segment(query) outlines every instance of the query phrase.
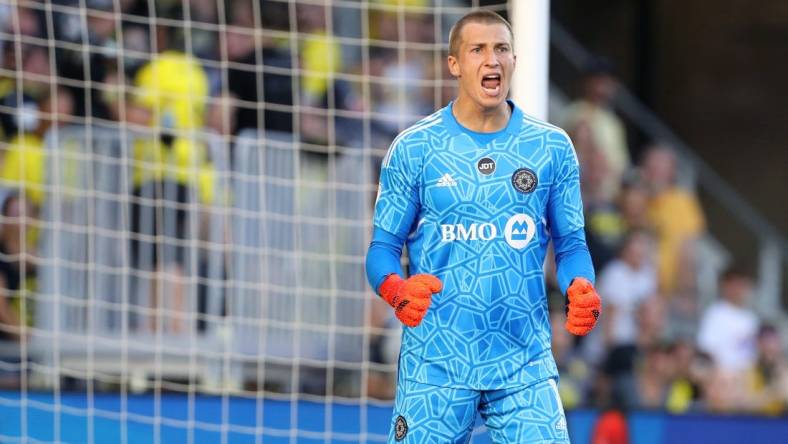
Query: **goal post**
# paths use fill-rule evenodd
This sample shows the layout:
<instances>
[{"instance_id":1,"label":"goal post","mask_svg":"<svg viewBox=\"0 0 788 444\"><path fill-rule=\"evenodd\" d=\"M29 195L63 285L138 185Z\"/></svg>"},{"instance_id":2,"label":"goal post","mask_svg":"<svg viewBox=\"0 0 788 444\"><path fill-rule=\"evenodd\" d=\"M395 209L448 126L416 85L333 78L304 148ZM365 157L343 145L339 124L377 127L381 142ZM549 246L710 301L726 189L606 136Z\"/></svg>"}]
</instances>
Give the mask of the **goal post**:
<instances>
[{"instance_id":1,"label":"goal post","mask_svg":"<svg viewBox=\"0 0 788 444\"><path fill-rule=\"evenodd\" d=\"M550 0L529 0L527 1L513 1L509 2L510 14L510 21L514 31L514 44L515 52L518 56L518 61L513 80L512 97L517 104L523 108L524 112L542 120L547 120L548 114L549 79L549 50Z\"/></svg>"}]
</instances>

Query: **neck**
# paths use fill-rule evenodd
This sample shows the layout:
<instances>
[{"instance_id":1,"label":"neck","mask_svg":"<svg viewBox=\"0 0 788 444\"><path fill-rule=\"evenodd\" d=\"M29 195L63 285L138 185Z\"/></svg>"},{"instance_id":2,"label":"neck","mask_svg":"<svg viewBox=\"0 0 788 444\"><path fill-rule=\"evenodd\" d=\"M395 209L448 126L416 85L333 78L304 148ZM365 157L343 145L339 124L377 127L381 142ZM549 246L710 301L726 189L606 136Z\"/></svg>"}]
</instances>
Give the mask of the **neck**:
<instances>
[{"instance_id":1,"label":"neck","mask_svg":"<svg viewBox=\"0 0 788 444\"><path fill-rule=\"evenodd\" d=\"M499 105L490 109L481 107L469 99L460 96L454 103L452 107L452 113L456 120L464 127L472 131L479 132L494 132L499 131L507 126L511 114L511 110L508 102L504 101Z\"/></svg>"}]
</instances>

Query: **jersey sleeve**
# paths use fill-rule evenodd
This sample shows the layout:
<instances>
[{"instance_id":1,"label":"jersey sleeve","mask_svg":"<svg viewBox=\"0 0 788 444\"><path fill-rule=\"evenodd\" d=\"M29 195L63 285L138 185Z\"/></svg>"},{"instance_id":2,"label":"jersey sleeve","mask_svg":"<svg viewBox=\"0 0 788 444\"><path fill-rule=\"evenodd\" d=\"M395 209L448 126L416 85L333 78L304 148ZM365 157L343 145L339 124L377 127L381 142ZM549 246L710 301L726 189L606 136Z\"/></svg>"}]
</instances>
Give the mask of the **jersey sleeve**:
<instances>
[{"instance_id":1,"label":"jersey sleeve","mask_svg":"<svg viewBox=\"0 0 788 444\"><path fill-rule=\"evenodd\" d=\"M555 176L551 187L547 205L547 218L552 235L562 237L584 228L583 208L580 189L580 176L578 160L573 146L570 139L563 132L550 136L556 140L551 141L555 148L553 156L555 164L554 170Z\"/></svg>"},{"instance_id":2,"label":"jersey sleeve","mask_svg":"<svg viewBox=\"0 0 788 444\"><path fill-rule=\"evenodd\" d=\"M399 139L394 141L382 163L378 193L375 205L375 212L373 222L374 226L395 235L404 242L410 232L420 207L419 188L421 161L418 148Z\"/></svg>"},{"instance_id":3,"label":"jersey sleeve","mask_svg":"<svg viewBox=\"0 0 788 444\"><path fill-rule=\"evenodd\" d=\"M402 250L403 241L398 237L379 228L374 228L372 240L368 249L365 264L366 275L371 286L376 293L384 280L391 274L397 274L402 277L404 277L400 261Z\"/></svg>"},{"instance_id":4,"label":"jersey sleeve","mask_svg":"<svg viewBox=\"0 0 788 444\"><path fill-rule=\"evenodd\" d=\"M582 277L588 280L593 284L595 281L595 273L583 230L578 230L565 236L553 236L553 241L555 253L556 268L558 284L562 294L566 294L568 288L571 284L572 280L578 277Z\"/></svg>"}]
</instances>

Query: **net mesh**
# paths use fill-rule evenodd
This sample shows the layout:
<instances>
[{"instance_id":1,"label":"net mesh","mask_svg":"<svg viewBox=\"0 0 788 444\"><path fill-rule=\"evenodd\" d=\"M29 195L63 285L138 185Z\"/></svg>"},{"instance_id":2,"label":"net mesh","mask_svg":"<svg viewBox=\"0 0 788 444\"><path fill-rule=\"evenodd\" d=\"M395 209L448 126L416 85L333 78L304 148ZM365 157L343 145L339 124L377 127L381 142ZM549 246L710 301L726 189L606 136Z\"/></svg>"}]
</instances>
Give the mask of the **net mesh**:
<instances>
[{"instance_id":1,"label":"net mesh","mask_svg":"<svg viewBox=\"0 0 788 444\"><path fill-rule=\"evenodd\" d=\"M386 306L370 293L363 270L380 160L394 135L444 104L455 94L445 68L448 28L471 7L485 6L506 13L506 2L403 0L356 1L290 0L82 0L0 1L0 198L2 202L0 303L0 440L7 442L385 442L394 388L400 327Z\"/></svg>"}]
</instances>

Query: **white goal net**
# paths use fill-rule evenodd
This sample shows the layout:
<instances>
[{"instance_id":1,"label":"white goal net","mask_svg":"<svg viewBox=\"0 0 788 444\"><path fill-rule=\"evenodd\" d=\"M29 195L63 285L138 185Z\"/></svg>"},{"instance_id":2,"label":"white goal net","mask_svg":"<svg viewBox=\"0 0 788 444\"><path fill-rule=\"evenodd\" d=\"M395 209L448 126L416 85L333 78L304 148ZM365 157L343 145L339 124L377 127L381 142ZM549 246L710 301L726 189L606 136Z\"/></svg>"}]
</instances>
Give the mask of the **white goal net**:
<instances>
[{"instance_id":1,"label":"white goal net","mask_svg":"<svg viewBox=\"0 0 788 444\"><path fill-rule=\"evenodd\" d=\"M446 104L455 93L445 68L448 29L468 8L483 6L506 14L506 2L443 0L0 0L0 395L0 442L168 443L173 442L386 442L394 390L400 325L367 286L363 265L368 242L380 159L394 136L419 118Z\"/></svg>"}]
</instances>

